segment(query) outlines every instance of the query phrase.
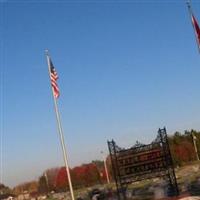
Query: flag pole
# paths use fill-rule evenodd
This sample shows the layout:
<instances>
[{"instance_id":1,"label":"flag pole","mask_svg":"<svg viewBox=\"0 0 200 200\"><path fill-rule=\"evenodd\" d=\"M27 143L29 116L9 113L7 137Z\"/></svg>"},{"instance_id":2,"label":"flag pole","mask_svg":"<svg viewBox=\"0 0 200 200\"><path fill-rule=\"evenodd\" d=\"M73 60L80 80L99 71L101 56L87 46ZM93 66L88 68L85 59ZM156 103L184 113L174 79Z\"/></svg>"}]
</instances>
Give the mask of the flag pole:
<instances>
[{"instance_id":1,"label":"flag pole","mask_svg":"<svg viewBox=\"0 0 200 200\"><path fill-rule=\"evenodd\" d=\"M189 15L190 15L193 28L196 40L196 42L198 47L198 51L200 54L200 46L198 41L198 37L194 26L193 19L193 14L191 6L191 0L188 0L186 3L188 7Z\"/></svg>"},{"instance_id":2,"label":"flag pole","mask_svg":"<svg viewBox=\"0 0 200 200\"><path fill-rule=\"evenodd\" d=\"M63 130L61 125L60 114L58 109L57 100L54 94L53 89L52 87L52 92L54 101L54 105L56 116L58 128L59 136L60 136L60 140L62 148L64 161L67 174L67 176L69 184L70 192L71 196L71 200L75 200L74 195L71 179L69 168L67 155L66 150L65 142L64 141ZM50 62L50 58L48 50L45 50L47 59L48 69L50 80L51 80Z\"/></svg>"}]
</instances>

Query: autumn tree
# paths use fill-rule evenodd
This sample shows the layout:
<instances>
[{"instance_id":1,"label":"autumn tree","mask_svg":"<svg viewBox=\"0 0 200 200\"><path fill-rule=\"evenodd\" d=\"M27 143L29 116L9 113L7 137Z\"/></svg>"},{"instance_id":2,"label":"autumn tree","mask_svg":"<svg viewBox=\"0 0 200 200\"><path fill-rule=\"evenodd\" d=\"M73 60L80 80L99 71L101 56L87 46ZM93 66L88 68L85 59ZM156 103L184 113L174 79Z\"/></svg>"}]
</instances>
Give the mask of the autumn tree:
<instances>
[{"instance_id":1,"label":"autumn tree","mask_svg":"<svg viewBox=\"0 0 200 200\"><path fill-rule=\"evenodd\" d=\"M200 152L200 133L196 131L193 130L189 131L185 131L183 135L179 132L175 132L174 135L170 136L169 139L169 143L173 160L175 165L180 165L185 164L189 162L194 161L196 157L193 143L192 138L192 131L195 136L196 136L197 140L197 147ZM199 143L199 147L198 145Z\"/></svg>"},{"instance_id":2,"label":"autumn tree","mask_svg":"<svg viewBox=\"0 0 200 200\"><path fill-rule=\"evenodd\" d=\"M56 179L60 168L52 168L50 169L49 169L44 172L46 179L49 191L57 190L56 189Z\"/></svg>"},{"instance_id":3,"label":"autumn tree","mask_svg":"<svg viewBox=\"0 0 200 200\"><path fill-rule=\"evenodd\" d=\"M68 183L67 179L68 180L66 168L65 167L61 167L58 172L56 179L56 190L59 191L66 191L66 190L68 187Z\"/></svg>"},{"instance_id":4,"label":"autumn tree","mask_svg":"<svg viewBox=\"0 0 200 200\"><path fill-rule=\"evenodd\" d=\"M95 184L100 183L100 174L97 167L94 163L91 163L83 165L84 169L85 167L84 174L85 186L90 186Z\"/></svg>"},{"instance_id":5,"label":"autumn tree","mask_svg":"<svg viewBox=\"0 0 200 200\"><path fill-rule=\"evenodd\" d=\"M24 191L28 191L29 193L36 192L37 192L38 186L38 185L37 181L28 181L30 182L26 182L18 185L13 188L13 192L17 195L23 193Z\"/></svg>"},{"instance_id":6,"label":"autumn tree","mask_svg":"<svg viewBox=\"0 0 200 200\"><path fill-rule=\"evenodd\" d=\"M72 171L72 178L73 186L74 184L76 188L84 187L85 183L84 177L85 175L84 176L85 172L85 168L82 166L76 166L78 167L74 167Z\"/></svg>"}]
</instances>

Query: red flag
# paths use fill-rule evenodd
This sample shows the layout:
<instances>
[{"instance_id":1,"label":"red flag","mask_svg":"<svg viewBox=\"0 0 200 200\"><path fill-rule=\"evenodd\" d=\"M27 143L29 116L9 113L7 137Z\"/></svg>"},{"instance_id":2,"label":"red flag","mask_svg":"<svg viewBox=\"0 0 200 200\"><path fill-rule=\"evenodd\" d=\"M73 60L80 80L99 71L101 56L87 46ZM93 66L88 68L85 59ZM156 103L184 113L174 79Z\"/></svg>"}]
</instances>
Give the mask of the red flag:
<instances>
[{"instance_id":1,"label":"red flag","mask_svg":"<svg viewBox=\"0 0 200 200\"><path fill-rule=\"evenodd\" d=\"M200 48L200 28L198 24L196 19L195 18L193 14L192 17L192 22L194 27L197 40L199 48Z\"/></svg>"}]
</instances>

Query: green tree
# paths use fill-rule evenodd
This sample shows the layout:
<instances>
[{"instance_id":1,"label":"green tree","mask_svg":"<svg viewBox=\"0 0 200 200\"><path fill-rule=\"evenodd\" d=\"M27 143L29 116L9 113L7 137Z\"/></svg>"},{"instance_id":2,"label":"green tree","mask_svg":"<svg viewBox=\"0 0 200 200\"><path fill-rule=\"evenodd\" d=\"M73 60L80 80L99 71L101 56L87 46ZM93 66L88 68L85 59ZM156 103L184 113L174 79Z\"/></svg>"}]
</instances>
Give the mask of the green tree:
<instances>
[{"instance_id":1,"label":"green tree","mask_svg":"<svg viewBox=\"0 0 200 200\"><path fill-rule=\"evenodd\" d=\"M46 178L43 174L39 179L38 184L38 192L42 194L44 194L48 193L48 187L47 183Z\"/></svg>"}]
</instances>

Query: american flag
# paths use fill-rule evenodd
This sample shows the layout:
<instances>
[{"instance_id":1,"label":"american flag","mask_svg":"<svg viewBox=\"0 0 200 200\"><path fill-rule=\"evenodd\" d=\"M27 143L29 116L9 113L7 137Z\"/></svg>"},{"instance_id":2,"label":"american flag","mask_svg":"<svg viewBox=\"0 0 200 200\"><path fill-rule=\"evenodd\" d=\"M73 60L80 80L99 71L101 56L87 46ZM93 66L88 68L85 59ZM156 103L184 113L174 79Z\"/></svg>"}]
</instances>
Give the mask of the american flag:
<instances>
[{"instance_id":1,"label":"american flag","mask_svg":"<svg viewBox=\"0 0 200 200\"><path fill-rule=\"evenodd\" d=\"M50 65L50 74L51 84L53 92L54 97L57 98L59 97L60 91L59 93L59 88L57 83L58 75L56 71L50 58L49 57Z\"/></svg>"}]
</instances>

